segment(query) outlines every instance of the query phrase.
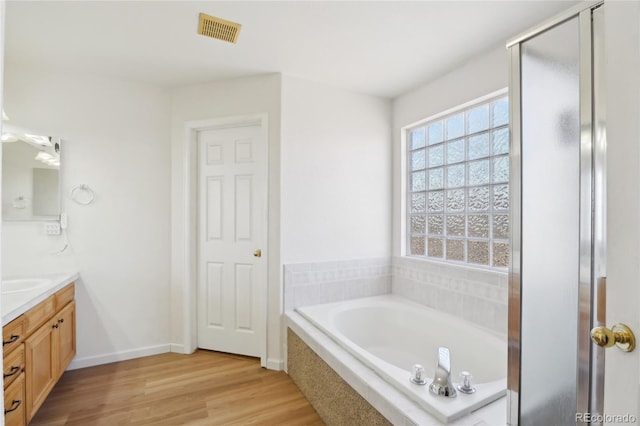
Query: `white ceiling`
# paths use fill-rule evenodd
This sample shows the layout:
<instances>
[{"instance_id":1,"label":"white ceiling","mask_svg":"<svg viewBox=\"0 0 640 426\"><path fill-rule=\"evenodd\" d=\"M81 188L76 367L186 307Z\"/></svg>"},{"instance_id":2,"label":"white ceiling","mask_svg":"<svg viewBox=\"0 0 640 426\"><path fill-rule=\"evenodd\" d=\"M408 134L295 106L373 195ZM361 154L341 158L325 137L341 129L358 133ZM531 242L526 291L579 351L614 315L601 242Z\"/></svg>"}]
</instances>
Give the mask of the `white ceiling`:
<instances>
[{"instance_id":1,"label":"white ceiling","mask_svg":"<svg viewBox=\"0 0 640 426\"><path fill-rule=\"evenodd\" d=\"M505 43L507 39L576 3L568 0L560 1L301 1L17 1L7 2L6 43L6 61L29 66L94 73L147 82L165 87L174 87L228 78L273 72L278 72L351 90L386 97L395 97L440 75L482 52ZM239 39L236 45L196 35L199 11L243 24Z\"/></svg>"}]
</instances>

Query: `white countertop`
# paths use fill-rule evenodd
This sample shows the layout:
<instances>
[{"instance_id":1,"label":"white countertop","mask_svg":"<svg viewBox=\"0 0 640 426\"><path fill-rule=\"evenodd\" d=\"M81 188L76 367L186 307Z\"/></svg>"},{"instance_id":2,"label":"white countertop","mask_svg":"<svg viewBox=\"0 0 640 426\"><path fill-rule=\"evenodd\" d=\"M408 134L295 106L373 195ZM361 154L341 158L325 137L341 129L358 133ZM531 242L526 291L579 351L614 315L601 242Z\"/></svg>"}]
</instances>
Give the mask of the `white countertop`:
<instances>
[{"instance_id":1,"label":"white countertop","mask_svg":"<svg viewBox=\"0 0 640 426\"><path fill-rule=\"evenodd\" d=\"M78 273L69 273L29 275L6 277L7 278L43 278L50 279L51 283L43 287L29 291L19 292L0 295L1 304L2 324L3 326L24 313L75 280L79 278Z\"/></svg>"}]
</instances>

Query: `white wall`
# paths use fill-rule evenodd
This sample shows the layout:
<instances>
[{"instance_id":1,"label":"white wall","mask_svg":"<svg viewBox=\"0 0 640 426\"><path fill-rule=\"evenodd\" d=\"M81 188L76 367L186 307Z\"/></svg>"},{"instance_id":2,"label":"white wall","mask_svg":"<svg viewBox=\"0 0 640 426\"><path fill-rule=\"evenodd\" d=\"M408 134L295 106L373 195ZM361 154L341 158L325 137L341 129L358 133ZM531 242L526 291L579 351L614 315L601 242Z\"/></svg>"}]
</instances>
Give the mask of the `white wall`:
<instances>
[{"instance_id":1,"label":"white wall","mask_svg":"<svg viewBox=\"0 0 640 426\"><path fill-rule=\"evenodd\" d=\"M391 218L390 214L391 188L390 102L384 99L362 95L305 81L284 75L282 86L282 264L316 262L389 256L391 244Z\"/></svg>"},{"instance_id":2,"label":"white wall","mask_svg":"<svg viewBox=\"0 0 640 426\"><path fill-rule=\"evenodd\" d=\"M268 113L269 139L269 244L267 252L269 265L268 312L268 340L267 355L269 366L273 368L279 368L281 363L279 327L279 321L282 303L281 290L280 236L279 232L280 180L280 92L281 76L276 74L214 82L209 84L190 86L173 90L172 95L172 127L171 131L172 149L172 224L171 327L173 350L178 352L187 351L183 346L185 341L184 330L185 321L188 317L183 296L185 267L185 219L184 162L183 153L186 133L185 122L258 113Z\"/></svg>"},{"instance_id":3,"label":"white wall","mask_svg":"<svg viewBox=\"0 0 640 426\"><path fill-rule=\"evenodd\" d=\"M390 251L390 180L391 176L390 147L390 106L388 101L278 75L264 75L175 89L172 94L173 196L172 221L172 337L175 351L183 351L185 321L189 321L183 296L185 266L185 211L184 166L185 122L266 112L269 116L269 273L267 366L278 369L282 364L280 317L282 310L282 264L290 263L388 256Z\"/></svg>"},{"instance_id":4,"label":"white wall","mask_svg":"<svg viewBox=\"0 0 640 426\"><path fill-rule=\"evenodd\" d=\"M84 76L73 76L7 66L7 98L14 124L63 138L63 205L68 214L71 249L58 257L51 254L64 245L63 237L45 237L41 223L5 223L4 262L6 273L40 272L77 269L82 276L78 290L78 356L73 365L80 366L114 360L114 352L123 357L168 350L170 342L177 351L184 342L184 310L181 280L184 268L183 146L187 121L265 112L269 114L270 152L268 364L277 369L281 361L280 314L282 310L282 263L280 257L280 151L281 95L286 92L288 140L283 185L287 191L286 209L288 222L282 231L286 236L287 263L387 256L390 250L390 110L388 101L287 78L287 88L281 88L281 75L267 75L175 89L170 95L154 87ZM97 191L96 203L80 207L66 198L70 188L84 182ZM172 229L169 241L169 211ZM169 208L169 188L173 200ZM171 135L170 153L167 139Z\"/></svg>"},{"instance_id":5,"label":"white wall","mask_svg":"<svg viewBox=\"0 0 640 426\"><path fill-rule=\"evenodd\" d=\"M445 75L425 85L395 99L393 105L393 165L394 169L393 178L393 255L398 257L401 253L402 242L401 225L403 200L401 182L402 172L401 167L402 153L400 140L401 128L428 117L455 107L504 88L508 86L509 67L507 51L503 44L487 52L483 52Z\"/></svg>"},{"instance_id":6,"label":"white wall","mask_svg":"<svg viewBox=\"0 0 640 426\"><path fill-rule=\"evenodd\" d=\"M65 270L75 267L82 277L76 287L77 309L77 356L71 367L78 367L168 350L170 338L169 306L170 242L170 192L169 95L164 91L149 85L88 76L24 68L7 63L5 67L5 105L13 124L63 138L62 173L63 208L68 214L68 237L72 248L62 256L51 255L52 249L62 246L62 237L46 237L38 223L3 223L3 274L50 272L59 268ZM96 202L87 206L77 205L68 199L70 188L81 183L88 184L96 193Z\"/></svg>"}]
</instances>

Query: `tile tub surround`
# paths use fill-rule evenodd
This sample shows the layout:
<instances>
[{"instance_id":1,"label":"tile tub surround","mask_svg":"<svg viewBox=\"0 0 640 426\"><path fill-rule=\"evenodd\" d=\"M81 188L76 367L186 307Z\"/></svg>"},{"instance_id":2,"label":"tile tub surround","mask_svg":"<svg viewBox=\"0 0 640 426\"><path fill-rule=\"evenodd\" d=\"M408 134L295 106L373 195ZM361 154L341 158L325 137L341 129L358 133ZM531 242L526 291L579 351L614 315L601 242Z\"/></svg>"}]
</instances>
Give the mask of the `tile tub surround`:
<instances>
[{"instance_id":1,"label":"tile tub surround","mask_svg":"<svg viewBox=\"0 0 640 426\"><path fill-rule=\"evenodd\" d=\"M507 272L498 272L431 261L404 257L392 257L392 293L416 302L462 318L506 335L507 325L508 278Z\"/></svg>"},{"instance_id":2,"label":"tile tub surround","mask_svg":"<svg viewBox=\"0 0 640 426\"><path fill-rule=\"evenodd\" d=\"M391 293L471 321L500 333L506 334L508 283L508 275L504 273L404 257L361 259L360 260L284 265L284 300L285 312L282 324L285 337L291 331L345 382L394 425L441 425L440 422L354 357L321 331L293 310L299 307ZM502 398L450 424L457 426L497 426L506 424L506 399ZM283 353L288 356L287 341Z\"/></svg>"},{"instance_id":3,"label":"tile tub surround","mask_svg":"<svg viewBox=\"0 0 640 426\"><path fill-rule=\"evenodd\" d=\"M289 311L299 307L317 304L326 303L390 293L392 280L391 275L391 257L385 257L342 261L293 264L284 265L284 310Z\"/></svg>"},{"instance_id":4,"label":"tile tub surround","mask_svg":"<svg viewBox=\"0 0 640 426\"><path fill-rule=\"evenodd\" d=\"M449 264L441 262L405 257L384 257L355 260L284 265L284 311L287 312L299 307L391 293L459 317L506 335L507 319L508 277L507 273Z\"/></svg>"},{"instance_id":5,"label":"tile tub surround","mask_svg":"<svg viewBox=\"0 0 640 426\"><path fill-rule=\"evenodd\" d=\"M287 339L288 345L288 374L326 424L333 425L339 424L362 425L392 425L385 418L351 387L326 363L288 327Z\"/></svg>"},{"instance_id":6,"label":"tile tub surround","mask_svg":"<svg viewBox=\"0 0 640 426\"><path fill-rule=\"evenodd\" d=\"M345 382L388 420L394 425L407 425L434 426L442 424L414 402L381 378L372 370L363 364L316 327L296 312L287 312L285 315L287 327ZM502 398L468 415L449 424L455 426L497 426L506 424L506 399ZM296 356L287 349L288 356ZM345 422L339 422L329 424L349 424Z\"/></svg>"}]
</instances>

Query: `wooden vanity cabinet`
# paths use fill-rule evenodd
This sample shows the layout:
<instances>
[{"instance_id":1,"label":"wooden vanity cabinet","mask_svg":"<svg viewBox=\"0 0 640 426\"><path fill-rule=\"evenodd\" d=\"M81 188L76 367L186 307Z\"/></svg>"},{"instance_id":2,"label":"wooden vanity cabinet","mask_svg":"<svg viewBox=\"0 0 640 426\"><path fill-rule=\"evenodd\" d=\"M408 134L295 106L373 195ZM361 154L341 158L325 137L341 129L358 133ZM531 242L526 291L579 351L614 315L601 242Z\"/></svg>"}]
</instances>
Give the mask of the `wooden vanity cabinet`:
<instances>
[{"instance_id":1,"label":"wooden vanity cabinet","mask_svg":"<svg viewBox=\"0 0 640 426\"><path fill-rule=\"evenodd\" d=\"M75 315L74 284L72 283L4 327L3 332L4 343L12 339L11 346L20 340L20 346L5 353L4 369L5 373L5 425L25 425L31 420L75 355L76 350L75 337L76 330ZM15 322L20 322L25 331L24 340L10 337L17 335ZM7 377L8 373L17 372L20 368L20 378ZM12 389L17 383L20 390ZM21 394L20 403L16 402ZM5 332L9 328L14 331ZM10 394L10 388L14 393ZM6 411L15 408L13 411Z\"/></svg>"}]
</instances>

